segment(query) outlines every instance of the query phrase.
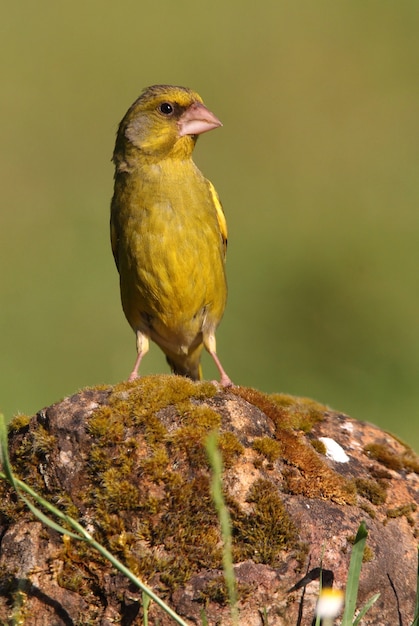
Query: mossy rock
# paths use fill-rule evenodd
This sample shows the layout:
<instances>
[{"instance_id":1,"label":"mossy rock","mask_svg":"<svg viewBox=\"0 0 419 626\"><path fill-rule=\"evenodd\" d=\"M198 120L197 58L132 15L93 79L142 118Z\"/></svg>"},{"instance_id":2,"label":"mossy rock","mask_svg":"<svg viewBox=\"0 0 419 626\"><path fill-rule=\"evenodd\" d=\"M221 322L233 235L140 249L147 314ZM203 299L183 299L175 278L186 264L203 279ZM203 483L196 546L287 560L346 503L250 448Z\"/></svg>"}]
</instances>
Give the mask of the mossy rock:
<instances>
[{"instance_id":1,"label":"mossy rock","mask_svg":"<svg viewBox=\"0 0 419 626\"><path fill-rule=\"evenodd\" d=\"M210 492L210 470L205 447L208 434L216 430L224 464L223 485L232 523L234 560L240 600L241 624L260 625L266 612L270 626L296 624L303 587L305 594L302 625L311 623L318 586L317 576L307 577L307 570L317 571L321 561L339 587L345 586L351 540L361 520L368 516L370 556L361 576L360 601L377 591L382 592L378 614L371 610L363 622L372 625L388 611L387 623L397 623L393 585L402 582L398 591L399 609L407 621L413 619L415 584L415 541L418 494L418 459L407 446L372 426L357 422L309 399L260 392L242 386L225 391L208 382L196 383L178 376L152 376L114 386L87 389L44 410L30 419L19 416L10 425L11 460L17 475L52 502L85 525L94 536L192 624L201 624L203 610L210 624L229 624L229 611L222 573L222 545L219 524ZM141 594L86 544L62 537L36 522L3 482L0 515L2 538L0 562L0 622L7 623L14 611L21 624L142 624ZM345 450L348 462L336 462L327 445L331 439ZM149 623L163 625L173 623L152 604Z\"/></svg>"}]
</instances>

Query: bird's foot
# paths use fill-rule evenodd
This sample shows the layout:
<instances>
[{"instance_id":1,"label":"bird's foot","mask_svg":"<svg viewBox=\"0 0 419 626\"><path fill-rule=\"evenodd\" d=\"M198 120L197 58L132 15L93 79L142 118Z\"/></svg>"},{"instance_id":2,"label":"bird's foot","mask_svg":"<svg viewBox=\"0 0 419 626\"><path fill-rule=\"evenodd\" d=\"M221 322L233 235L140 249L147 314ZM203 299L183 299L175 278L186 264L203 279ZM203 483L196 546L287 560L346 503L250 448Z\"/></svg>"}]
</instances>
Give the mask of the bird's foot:
<instances>
[{"instance_id":1,"label":"bird's foot","mask_svg":"<svg viewBox=\"0 0 419 626\"><path fill-rule=\"evenodd\" d=\"M226 374L225 376L221 376L220 380L213 380L210 382L216 386L216 387L220 387L224 389L227 389L236 387L236 386Z\"/></svg>"},{"instance_id":2,"label":"bird's foot","mask_svg":"<svg viewBox=\"0 0 419 626\"><path fill-rule=\"evenodd\" d=\"M223 388L228 388L235 387L234 383L231 380L228 375L224 372L221 377L219 383Z\"/></svg>"}]
</instances>

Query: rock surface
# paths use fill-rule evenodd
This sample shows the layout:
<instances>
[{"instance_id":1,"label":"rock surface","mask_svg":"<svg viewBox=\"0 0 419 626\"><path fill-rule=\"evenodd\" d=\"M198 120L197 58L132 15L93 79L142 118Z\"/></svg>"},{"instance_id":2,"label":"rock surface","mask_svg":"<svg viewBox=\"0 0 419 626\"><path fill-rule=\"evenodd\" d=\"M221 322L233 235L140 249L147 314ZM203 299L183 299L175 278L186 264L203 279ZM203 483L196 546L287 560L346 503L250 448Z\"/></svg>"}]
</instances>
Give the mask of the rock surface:
<instances>
[{"instance_id":1,"label":"rock surface","mask_svg":"<svg viewBox=\"0 0 419 626\"><path fill-rule=\"evenodd\" d=\"M415 605L417 556L416 548L419 460L407 446L374 426L356 421L310 400L278 394L266 395L248 388L220 390L210 383L195 383L176 376L154 376L111 387L87 389L28 418L19 415L10 426L10 454L15 473L46 498L77 519L118 558L126 564L191 625L203 624L203 611L210 625L231 624L222 571L222 547L218 521L209 491L210 473L204 443L209 432L217 429L224 462L223 482L233 528L233 556L239 596L240 624L244 626L311 626L319 587L319 567L323 565L323 582L344 590L353 540L360 522L365 519L369 531L357 606L361 606L377 591L382 596L364 618L362 624L411 624ZM1 484L0 622L40 626L143 624L141 593L84 543L63 537L35 520L5 483ZM149 623L163 626L175 623L152 602L149 611Z\"/></svg>"}]
</instances>

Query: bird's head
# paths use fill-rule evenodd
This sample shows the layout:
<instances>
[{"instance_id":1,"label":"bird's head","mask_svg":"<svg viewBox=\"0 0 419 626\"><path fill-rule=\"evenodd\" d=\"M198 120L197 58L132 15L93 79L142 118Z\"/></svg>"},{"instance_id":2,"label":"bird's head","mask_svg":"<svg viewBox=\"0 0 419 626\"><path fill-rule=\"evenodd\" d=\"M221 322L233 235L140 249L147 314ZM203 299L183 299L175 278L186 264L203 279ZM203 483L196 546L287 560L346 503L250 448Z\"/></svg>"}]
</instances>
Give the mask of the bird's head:
<instances>
[{"instance_id":1,"label":"bird's head","mask_svg":"<svg viewBox=\"0 0 419 626\"><path fill-rule=\"evenodd\" d=\"M132 105L121 122L118 131L114 159L133 148L152 159L173 158L188 158L192 152L198 135L213 129L222 125L216 116L205 107L201 98L196 92L183 87L164 85L156 85L146 89Z\"/></svg>"}]
</instances>

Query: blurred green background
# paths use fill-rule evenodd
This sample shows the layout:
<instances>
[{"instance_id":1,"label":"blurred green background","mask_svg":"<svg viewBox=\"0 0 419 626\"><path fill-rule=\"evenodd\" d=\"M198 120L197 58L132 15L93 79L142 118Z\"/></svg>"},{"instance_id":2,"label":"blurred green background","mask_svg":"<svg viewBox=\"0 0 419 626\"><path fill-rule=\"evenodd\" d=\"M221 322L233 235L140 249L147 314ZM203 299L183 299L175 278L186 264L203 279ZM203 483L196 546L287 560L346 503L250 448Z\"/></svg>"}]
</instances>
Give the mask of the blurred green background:
<instances>
[{"instance_id":1,"label":"blurred green background","mask_svg":"<svg viewBox=\"0 0 419 626\"><path fill-rule=\"evenodd\" d=\"M341 2L202 1L161 2L78 0L63 2L41 1L2 4L0 15L2 73L1 103L0 326L1 372L0 408L9 417L18 411L31 413L87 385L118 382L129 374L135 358L135 340L120 307L117 275L110 249L108 227L113 171L111 160L117 123L145 85L164 82L189 86L197 90L225 126L200 138L194 157L220 193L228 218L230 237L228 257L229 303L218 334L218 352L233 381L265 390L310 396L352 416L374 422L404 438L418 450L419 354L419 115L419 4L415 2L361 1ZM143 373L168 371L163 355L155 345L141 367ZM207 357L203 369L208 378L216 375Z\"/></svg>"}]
</instances>

